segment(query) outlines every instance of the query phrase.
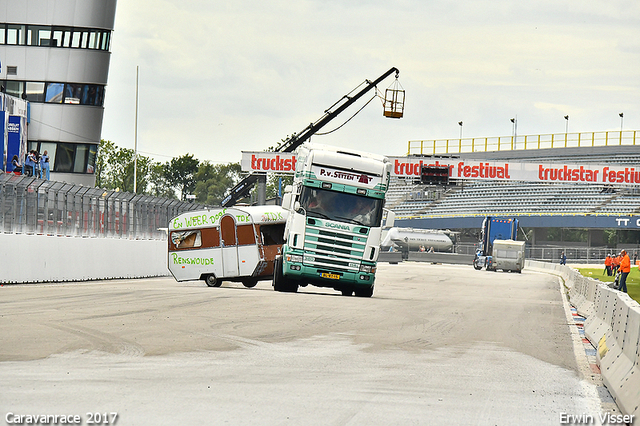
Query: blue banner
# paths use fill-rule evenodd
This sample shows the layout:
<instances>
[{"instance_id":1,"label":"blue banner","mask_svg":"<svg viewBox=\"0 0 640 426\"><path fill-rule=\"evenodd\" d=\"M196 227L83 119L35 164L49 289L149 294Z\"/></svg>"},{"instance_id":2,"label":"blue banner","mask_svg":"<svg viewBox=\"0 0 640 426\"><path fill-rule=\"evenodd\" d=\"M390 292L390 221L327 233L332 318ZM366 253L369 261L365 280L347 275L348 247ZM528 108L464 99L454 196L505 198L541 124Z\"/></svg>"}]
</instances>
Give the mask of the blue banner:
<instances>
[{"instance_id":1,"label":"blue banner","mask_svg":"<svg viewBox=\"0 0 640 426\"><path fill-rule=\"evenodd\" d=\"M12 159L14 155L17 155L21 166L24 162L24 156L21 152L21 117L10 115L8 120L7 129L7 172L13 171Z\"/></svg>"},{"instance_id":2,"label":"blue banner","mask_svg":"<svg viewBox=\"0 0 640 426\"><path fill-rule=\"evenodd\" d=\"M1 161L0 168L4 171L8 170L5 166L6 161L5 152L6 141L5 120L5 112L2 110L0 110L0 134L2 135L1 139L0 148L0 163ZM0 104L2 101L0 99Z\"/></svg>"}]
</instances>

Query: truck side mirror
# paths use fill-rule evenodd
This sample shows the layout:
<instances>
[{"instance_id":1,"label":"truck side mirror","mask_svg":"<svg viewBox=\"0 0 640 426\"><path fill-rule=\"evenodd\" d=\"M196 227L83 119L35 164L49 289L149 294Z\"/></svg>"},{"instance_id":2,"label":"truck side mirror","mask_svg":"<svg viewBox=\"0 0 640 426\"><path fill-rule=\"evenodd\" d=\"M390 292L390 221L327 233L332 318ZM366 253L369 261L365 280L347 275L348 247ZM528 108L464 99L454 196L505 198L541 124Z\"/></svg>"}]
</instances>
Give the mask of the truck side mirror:
<instances>
[{"instance_id":1,"label":"truck side mirror","mask_svg":"<svg viewBox=\"0 0 640 426\"><path fill-rule=\"evenodd\" d=\"M286 209L288 210L291 204L292 193L290 192L285 192L285 193L282 198L282 201L281 206Z\"/></svg>"},{"instance_id":2,"label":"truck side mirror","mask_svg":"<svg viewBox=\"0 0 640 426\"><path fill-rule=\"evenodd\" d=\"M390 228L394 227L395 219L395 213L392 211L387 209L383 209L386 213L387 215L384 227L382 228Z\"/></svg>"}]
</instances>

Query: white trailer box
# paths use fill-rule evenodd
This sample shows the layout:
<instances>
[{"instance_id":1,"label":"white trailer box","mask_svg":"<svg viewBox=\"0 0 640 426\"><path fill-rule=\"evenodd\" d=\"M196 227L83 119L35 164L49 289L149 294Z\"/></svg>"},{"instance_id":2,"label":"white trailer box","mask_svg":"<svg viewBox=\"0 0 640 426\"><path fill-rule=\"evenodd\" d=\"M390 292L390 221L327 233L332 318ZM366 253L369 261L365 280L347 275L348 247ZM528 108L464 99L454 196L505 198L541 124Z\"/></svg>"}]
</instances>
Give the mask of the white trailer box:
<instances>
[{"instance_id":1,"label":"white trailer box","mask_svg":"<svg viewBox=\"0 0 640 426\"><path fill-rule=\"evenodd\" d=\"M495 270L500 269L504 271L511 271L520 272L524 268L525 252L525 241L503 240L494 240L493 244L492 263L492 269Z\"/></svg>"}]
</instances>

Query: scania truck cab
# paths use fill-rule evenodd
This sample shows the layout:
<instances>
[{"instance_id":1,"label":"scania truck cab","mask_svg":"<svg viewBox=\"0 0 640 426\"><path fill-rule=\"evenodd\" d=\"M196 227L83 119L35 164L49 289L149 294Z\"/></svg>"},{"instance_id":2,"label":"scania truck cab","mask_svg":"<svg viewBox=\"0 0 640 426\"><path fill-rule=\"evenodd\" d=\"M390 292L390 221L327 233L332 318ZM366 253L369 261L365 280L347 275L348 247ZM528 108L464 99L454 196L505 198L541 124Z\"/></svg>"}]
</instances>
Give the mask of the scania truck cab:
<instances>
[{"instance_id":1,"label":"scania truck cab","mask_svg":"<svg viewBox=\"0 0 640 426\"><path fill-rule=\"evenodd\" d=\"M296 169L293 182L283 198L283 206L289 213L285 227L282 254L275 259L273 286L276 291L296 292L299 286L311 285L332 288L344 294L370 298L373 294L377 260L380 249L384 201L391 174L391 162L384 156L322 145L306 143L298 148ZM393 226L393 213L388 211L386 226Z\"/></svg>"}]
</instances>

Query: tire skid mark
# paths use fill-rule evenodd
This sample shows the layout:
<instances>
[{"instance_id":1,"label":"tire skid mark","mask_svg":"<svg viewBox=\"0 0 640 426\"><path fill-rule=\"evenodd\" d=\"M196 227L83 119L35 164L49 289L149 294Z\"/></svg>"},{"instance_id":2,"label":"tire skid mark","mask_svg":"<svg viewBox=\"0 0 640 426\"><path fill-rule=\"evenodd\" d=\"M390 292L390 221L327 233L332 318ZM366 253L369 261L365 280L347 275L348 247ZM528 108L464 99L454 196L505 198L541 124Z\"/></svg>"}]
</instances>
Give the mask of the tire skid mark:
<instances>
[{"instance_id":1,"label":"tire skid mark","mask_svg":"<svg viewBox=\"0 0 640 426\"><path fill-rule=\"evenodd\" d=\"M137 344L104 332L80 326L69 326L58 324L45 324L52 328L78 336L87 340L93 345L95 350L124 355L139 357L144 356L145 352L144 348Z\"/></svg>"}]
</instances>

